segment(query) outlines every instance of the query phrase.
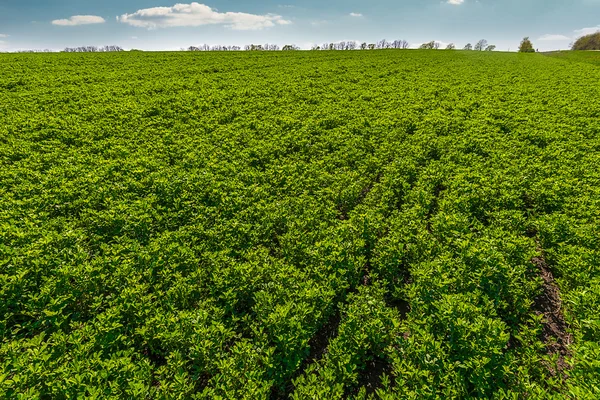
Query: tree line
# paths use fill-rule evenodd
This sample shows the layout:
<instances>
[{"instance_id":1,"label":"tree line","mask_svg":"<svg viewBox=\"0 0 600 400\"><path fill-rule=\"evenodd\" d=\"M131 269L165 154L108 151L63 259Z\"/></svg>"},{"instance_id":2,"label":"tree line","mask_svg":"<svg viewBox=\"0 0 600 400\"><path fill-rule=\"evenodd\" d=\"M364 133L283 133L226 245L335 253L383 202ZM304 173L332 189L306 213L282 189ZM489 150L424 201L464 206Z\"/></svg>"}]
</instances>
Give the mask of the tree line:
<instances>
[{"instance_id":1,"label":"tree line","mask_svg":"<svg viewBox=\"0 0 600 400\"><path fill-rule=\"evenodd\" d=\"M69 47L65 48L62 52L73 53L77 53L100 52L119 52L125 50L119 46L113 45L108 45L100 47L94 46L88 46L72 47L74 48Z\"/></svg>"},{"instance_id":2,"label":"tree line","mask_svg":"<svg viewBox=\"0 0 600 400\"><path fill-rule=\"evenodd\" d=\"M326 42L321 45L313 45L310 50L339 50L337 51L356 50L395 49L409 49L411 46L409 42L405 40L396 40L390 41L383 39L375 43L360 42L354 41ZM263 45L251 44L243 46L229 45L212 45L205 44L198 46L191 46L180 50L193 51L279 51L302 50L296 44L289 44L282 47L276 44L271 44L267 43ZM600 31L595 33L581 37L571 45L571 50L600 50ZM72 53L103 52L120 52L125 50L119 46L111 45L98 47L94 46L66 47L62 52ZM475 45L467 43L462 50L489 51L494 51L497 47L484 39L480 39ZM529 38L525 36L519 46L519 52L535 52L533 45ZM430 41L422 44L417 48L428 50L437 50L442 48L442 44L437 41ZM45 50L20 50L15 52L22 53L54 52L46 48ZM449 43L443 48L447 50L453 50L457 48L453 43Z\"/></svg>"},{"instance_id":3,"label":"tree line","mask_svg":"<svg viewBox=\"0 0 600 400\"><path fill-rule=\"evenodd\" d=\"M390 41L383 39L377 42L372 43L352 41L326 42L320 45L312 45L311 50L341 51L354 50L396 49L409 49L411 46L409 42L405 40L396 40ZM300 47L293 44L287 45L280 47L274 44L269 44L261 45L251 44L243 47L244 51L273 51L300 50ZM216 45L210 46L206 44L199 46L191 46L186 49L188 51L239 51L243 48L239 46L228 46ZM487 40L482 39L473 46L470 42L462 49L467 50L491 51L495 50L496 46L488 44ZM441 49L441 43L436 41L430 41L420 45L419 49ZM454 44L450 43L444 49L451 50L456 48Z\"/></svg>"}]
</instances>

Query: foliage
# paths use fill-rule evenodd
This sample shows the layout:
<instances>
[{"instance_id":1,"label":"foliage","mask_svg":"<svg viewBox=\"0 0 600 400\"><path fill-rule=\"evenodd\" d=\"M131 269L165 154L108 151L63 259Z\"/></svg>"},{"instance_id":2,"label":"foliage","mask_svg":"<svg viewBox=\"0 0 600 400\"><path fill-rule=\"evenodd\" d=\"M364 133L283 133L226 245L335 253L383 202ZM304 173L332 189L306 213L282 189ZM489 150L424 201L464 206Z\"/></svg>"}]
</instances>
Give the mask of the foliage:
<instances>
[{"instance_id":1,"label":"foliage","mask_svg":"<svg viewBox=\"0 0 600 400\"><path fill-rule=\"evenodd\" d=\"M527 53L531 53L536 51L535 50L532 43L528 37L525 37L521 42L519 48L519 52Z\"/></svg>"},{"instance_id":2,"label":"foliage","mask_svg":"<svg viewBox=\"0 0 600 400\"><path fill-rule=\"evenodd\" d=\"M434 41L429 41L431 42L424 43L421 45L420 45L419 49L427 49L429 50L434 49L438 49L440 44Z\"/></svg>"},{"instance_id":3,"label":"foliage","mask_svg":"<svg viewBox=\"0 0 600 400\"><path fill-rule=\"evenodd\" d=\"M600 30L598 32L583 36L578 38L573 44L571 48L573 50L600 50Z\"/></svg>"},{"instance_id":4,"label":"foliage","mask_svg":"<svg viewBox=\"0 0 600 400\"><path fill-rule=\"evenodd\" d=\"M510 53L403 51L363 52L132 52L81 54L5 54L0 56L0 387L1 398L232 398L237 399L304 398L599 398L600 291L600 183L600 70L591 65ZM544 288L532 259L543 256L556 276L573 340L566 380L554 374L557 358L549 356L540 334L543 322L532 306Z\"/></svg>"}]
</instances>

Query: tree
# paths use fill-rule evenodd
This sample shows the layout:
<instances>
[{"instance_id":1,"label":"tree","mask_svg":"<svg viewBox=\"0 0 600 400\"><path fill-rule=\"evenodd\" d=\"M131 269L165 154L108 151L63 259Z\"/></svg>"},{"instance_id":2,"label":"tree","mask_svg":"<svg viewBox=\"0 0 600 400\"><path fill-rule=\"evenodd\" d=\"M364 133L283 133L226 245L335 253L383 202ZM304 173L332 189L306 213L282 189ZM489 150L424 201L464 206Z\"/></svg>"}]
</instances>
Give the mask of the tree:
<instances>
[{"instance_id":1,"label":"tree","mask_svg":"<svg viewBox=\"0 0 600 400\"><path fill-rule=\"evenodd\" d=\"M472 50L473 48L472 44L470 43L469 43L462 49L465 50Z\"/></svg>"},{"instance_id":2,"label":"tree","mask_svg":"<svg viewBox=\"0 0 600 400\"><path fill-rule=\"evenodd\" d=\"M571 46L571 50L600 50L600 30L598 32L583 36L577 39Z\"/></svg>"},{"instance_id":3,"label":"tree","mask_svg":"<svg viewBox=\"0 0 600 400\"><path fill-rule=\"evenodd\" d=\"M535 52L532 42L529 39L529 37L525 37L521 42L519 48L519 52L531 53Z\"/></svg>"},{"instance_id":4,"label":"tree","mask_svg":"<svg viewBox=\"0 0 600 400\"><path fill-rule=\"evenodd\" d=\"M368 43L365 42L361 43L360 48L362 50L366 50L367 48L367 44Z\"/></svg>"},{"instance_id":5,"label":"tree","mask_svg":"<svg viewBox=\"0 0 600 400\"><path fill-rule=\"evenodd\" d=\"M321 47L317 45L313 45L311 48L311 50L316 51L316 50L320 50L321 48Z\"/></svg>"},{"instance_id":6,"label":"tree","mask_svg":"<svg viewBox=\"0 0 600 400\"><path fill-rule=\"evenodd\" d=\"M453 50L455 49L455 45L452 43L451 43L446 46L446 50Z\"/></svg>"},{"instance_id":7,"label":"tree","mask_svg":"<svg viewBox=\"0 0 600 400\"><path fill-rule=\"evenodd\" d=\"M485 49L485 51L494 51L496 47L495 45L488 45Z\"/></svg>"},{"instance_id":8,"label":"tree","mask_svg":"<svg viewBox=\"0 0 600 400\"><path fill-rule=\"evenodd\" d=\"M418 48L420 49L434 49L436 45L436 42L434 41L430 41L430 42L424 43ZM439 45L438 46L439 48Z\"/></svg>"},{"instance_id":9,"label":"tree","mask_svg":"<svg viewBox=\"0 0 600 400\"><path fill-rule=\"evenodd\" d=\"M391 48L398 49L406 49L410 47L410 44L405 40L394 40L393 42L389 44Z\"/></svg>"},{"instance_id":10,"label":"tree","mask_svg":"<svg viewBox=\"0 0 600 400\"><path fill-rule=\"evenodd\" d=\"M376 48L376 44L372 43L370 44L368 44L368 49L370 50L374 50Z\"/></svg>"},{"instance_id":11,"label":"tree","mask_svg":"<svg viewBox=\"0 0 600 400\"><path fill-rule=\"evenodd\" d=\"M293 45L285 45L282 49L282 51L290 51L299 50L299 47L295 45L291 44Z\"/></svg>"},{"instance_id":12,"label":"tree","mask_svg":"<svg viewBox=\"0 0 600 400\"><path fill-rule=\"evenodd\" d=\"M434 49L438 50L440 47L440 43L438 42L434 42L433 49Z\"/></svg>"},{"instance_id":13,"label":"tree","mask_svg":"<svg viewBox=\"0 0 600 400\"><path fill-rule=\"evenodd\" d=\"M481 41L478 41L474 48L474 50L478 51L482 51L486 48L488 44L487 40L483 39L479 40Z\"/></svg>"},{"instance_id":14,"label":"tree","mask_svg":"<svg viewBox=\"0 0 600 400\"><path fill-rule=\"evenodd\" d=\"M388 43L386 39L383 39L378 42L377 43L377 48L380 49L386 49L390 47L389 41Z\"/></svg>"}]
</instances>

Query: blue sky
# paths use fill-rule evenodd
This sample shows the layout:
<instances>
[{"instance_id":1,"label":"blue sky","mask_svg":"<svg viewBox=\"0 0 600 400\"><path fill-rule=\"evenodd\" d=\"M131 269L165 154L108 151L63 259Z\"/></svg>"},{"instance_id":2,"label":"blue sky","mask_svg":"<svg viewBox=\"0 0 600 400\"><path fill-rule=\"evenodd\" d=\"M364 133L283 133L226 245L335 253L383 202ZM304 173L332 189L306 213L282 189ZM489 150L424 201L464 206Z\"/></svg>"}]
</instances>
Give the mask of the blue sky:
<instances>
[{"instance_id":1,"label":"blue sky","mask_svg":"<svg viewBox=\"0 0 600 400\"><path fill-rule=\"evenodd\" d=\"M374 42L380 39L405 39L415 46L431 40L447 43L454 42L458 48L485 38L500 50L516 50L522 37L529 36L538 50L564 49L579 35L600 29L600 0L373 0L369 2L354 0L261 0L206 0L184 3L170 0L0 0L0 51L11 51L21 49L60 49L73 46L115 44L127 49L134 48L149 50L173 50L192 45L208 44L241 45L256 43L296 44L304 48L324 42L347 40Z\"/></svg>"}]
</instances>

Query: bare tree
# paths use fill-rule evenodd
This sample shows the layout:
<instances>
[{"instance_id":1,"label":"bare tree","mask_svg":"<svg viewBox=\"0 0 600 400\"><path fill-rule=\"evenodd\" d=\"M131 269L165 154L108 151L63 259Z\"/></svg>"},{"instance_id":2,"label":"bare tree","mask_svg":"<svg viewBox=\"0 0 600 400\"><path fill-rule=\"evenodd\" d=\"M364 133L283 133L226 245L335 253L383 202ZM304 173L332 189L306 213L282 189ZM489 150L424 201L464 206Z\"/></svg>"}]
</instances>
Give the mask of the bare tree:
<instances>
[{"instance_id":1,"label":"bare tree","mask_svg":"<svg viewBox=\"0 0 600 400\"><path fill-rule=\"evenodd\" d=\"M474 48L474 50L478 51L482 51L486 48L488 44L487 40L483 39L480 39L476 44Z\"/></svg>"},{"instance_id":2,"label":"bare tree","mask_svg":"<svg viewBox=\"0 0 600 400\"><path fill-rule=\"evenodd\" d=\"M465 50L472 50L473 48L472 44L470 43L469 43L462 49Z\"/></svg>"},{"instance_id":3,"label":"bare tree","mask_svg":"<svg viewBox=\"0 0 600 400\"><path fill-rule=\"evenodd\" d=\"M433 46L433 50L434 49L438 50L440 47L440 43L438 42L434 42Z\"/></svg>"},{"instance_id":4,"label":"bare tree","mask_svg":"<svg viewBox=\"0 0 600 400\"><path fill-rule=\"evenodd\" d=\"M391 47L397 49L405 49L409 48L410 45L409 44L406 40L395 40L391 43Z\"/></svg>"},{"instance_id":5,"label":"bare tree","mask_svg":"<svg viewBox=\"0 0 600 400\"><path fill-rule=\"evenodd\" d=\"M385 49L389 48L389 42L385 39L383 39L378 42L377 43L377 49Z\"/></svg>"},{"instance_id":6,"label":"bare tree","mask_svg":"<svg viewBox=\"0 0 600 400\"><path fill-rule=\"evenodd\" d=\"M451 43L446 46L446 50L453 50L455 49L455 45L452 43Z\"/></svg>"},{"instance_id":7,"label":"bare tree","mask_svg":"<svg viewBox=\"0 0 600 400\"><path fill-rule=\"evenodd\" d=\"M119 52L124 51L120 46L112 45L109 45L101 47L93 46L83 46L72 48L67 47L62 51L65 52Z\"/></svg>"},{"instance_id":8,"label":"bare tree","mask_svg":"<svg viewBox=\"0 0 600 400\"><path fill-rule=\"evenodd\" d=\"M311 48L311 50L320 50L321 48L321 47L317 45L313 45Z\"/></svg>"},{"instance_id":9,"label":"bare tree","mask_svg":"<svg viewBox=\"0 0 600 400\"><path fill-rule=\"evenodd\" d=\"M374 50L376 48L376 44L372 43L370 44L368 44L368 49L370 50Z\"/></svg>"},{"instance_id":10,"label":"bare tree","mask_svg":"<svg viewBox=\"0 0 600 400\"><path fill-rule=\"evenodd\" d=\"M368 45L366 44L368 43L365 42L361 43L360 48L362 50L366 50Z\"/></svg>"},{"instance_id":11,"label":"bare tree","mask_svg":"<svg viewBox=\"0 0 600 400\"><path fill-rule=\"evenodd\" d=\"M485 51L494 51L496 47L495 45L488 45L485 49Z\"/></svg>"},{"instance_id":12,"label":"bare tree","mask_svg":"<svg viewBox=\"0 0 600 400\"><path fill-rule=\"evenodd\" d=\"M293 44L289 45L285 45L282 49L282 51L288 51L299 50L301 49L297 46Z\"/></svg>"},{"instance_id":13,"label":"bare tree","mask_svg":"<svg viewBox=\"0 0 600 400\"><path fill-rule=\"evenodd\" d=\"M50 49L27 49L23 50L16 50L15 53L53 53L54 51ZM64 53L64 50L63 51Z\"/></svg>"}]
</instances>

